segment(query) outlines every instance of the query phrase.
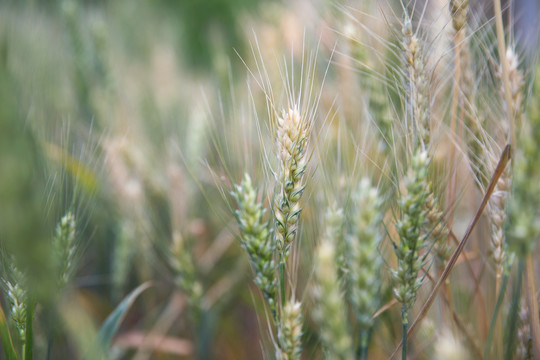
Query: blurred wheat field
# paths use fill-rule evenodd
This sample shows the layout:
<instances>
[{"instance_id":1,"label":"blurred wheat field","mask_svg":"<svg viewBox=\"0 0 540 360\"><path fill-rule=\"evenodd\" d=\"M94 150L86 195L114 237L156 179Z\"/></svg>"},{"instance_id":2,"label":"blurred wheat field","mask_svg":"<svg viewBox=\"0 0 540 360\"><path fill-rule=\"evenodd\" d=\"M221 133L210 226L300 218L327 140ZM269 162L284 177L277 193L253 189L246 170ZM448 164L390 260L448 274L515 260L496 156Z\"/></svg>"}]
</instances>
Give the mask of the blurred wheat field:
<instances>
[{"instance_id":1,"label":"blurred wheat field","mask_svg":"<svg viewBox=\"0 0 540 360\"><path fill-rule=\"evenodd\" d=\"M540 315L538 311L540 214L540 77L538 53L540 6L533 0L329 1L225 0L193 1L92 0L8 1L0 2L0 359L440 359L540 359Z\"/></svg>"}]
</instances>

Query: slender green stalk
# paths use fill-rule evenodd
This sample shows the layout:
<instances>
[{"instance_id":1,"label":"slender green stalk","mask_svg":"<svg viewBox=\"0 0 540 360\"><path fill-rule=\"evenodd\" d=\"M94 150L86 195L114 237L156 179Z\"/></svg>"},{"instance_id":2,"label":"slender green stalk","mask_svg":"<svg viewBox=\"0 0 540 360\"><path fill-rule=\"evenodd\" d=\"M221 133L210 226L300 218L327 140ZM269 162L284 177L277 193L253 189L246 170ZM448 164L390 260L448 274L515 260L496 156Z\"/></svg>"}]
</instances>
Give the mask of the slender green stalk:
<instances>
[{"instance_id":1,"label":"slender green stalk","mask_svg":"<svg viewBox=\"0 0 540 360\"><path fill-rule=\"evenodd\" d=\"M509 360L513 359L515 352L517 333L517 326L519 315L519 306L521 298L522 282L525 265L524 260L520 258L518 261L518 267L516 279L516 283L514 286L514 290L512 296L512 300L508 317L508 321L506 338L505 342L506 346L504 359Z\"/></svg>"},{"instance_id":2,"label":"slender green stalk","mask_svg":"<svg viewBox=\"0 0 540 360\"><path fill-rule=\"evenodd\" d=\"M286 291L285 270L285 263L284 254L280 253L279 255L280 259L279 271L280 287L281 300L281 304L285 303L286 295Z\"/></svg>"},{"instance_id":3,"label":"slender green stalk","mask_svg":"<svg viewBox=\"0 0 540 360\"><path fill-rule=\"evenodd\" d=\"M367 360L368 358L368 347L371 330L368 333L364 332L361 337L359 347L358 345L357 354L357 358L358 358L362 360Z\"/></svg>"},{"instance_id":4,"label":"slender green stalk","mask_svg":"<svg viewBox=\"0 0 540 360\"><path fill-rule=\"evenodd\" d=\"M532 254L528 254L524 259L525 265L525 269L524 273L525 279L524 287L527 305L530 313L530 326L532 341L532 347L535 358L540 357L540 318L535 314L539 314L538 305L538 301L535 283L533 256Z\"/></svg>"},{"instance_id":5,"label":"slender green stalk","mask_svg":"<svg viewBox=\"0 0 540 360\"><path fill-rule=\"evenodd\" d=\"M35 305L34 301L29 300L27 307L27 311L25 328L26 338L24 343L23 354L23 360L33 360L33 320Z\"/></svg>"},{"instance_id":6,"label":"slender green stalk","mask_svg":"<svg viewBox=\"0 0 540 360\"><path fill-rule=\"evenodd\" d=\"M406 360L407 356L407 346L408 340L407 342L408 322L408 309L405 305L404 307L403 305L401 314L402 320L402 360Z\"/></svg>"},{"instance_id":7,"label":"slender green stalk","mask_svg":"<svg viewBox=\"0 0 540 360\"><path fill-rule=\"evenodd\" d=\"M506 271L502 280L501 288L498 294L497 299L493 313L491 318L489 330L484 351L483 360L489 359L491 346L497 323L499 316L500 309L503 302L505 293L506 293L506 289L508 282L509 275Z\"/></svg>"}]
</instances>

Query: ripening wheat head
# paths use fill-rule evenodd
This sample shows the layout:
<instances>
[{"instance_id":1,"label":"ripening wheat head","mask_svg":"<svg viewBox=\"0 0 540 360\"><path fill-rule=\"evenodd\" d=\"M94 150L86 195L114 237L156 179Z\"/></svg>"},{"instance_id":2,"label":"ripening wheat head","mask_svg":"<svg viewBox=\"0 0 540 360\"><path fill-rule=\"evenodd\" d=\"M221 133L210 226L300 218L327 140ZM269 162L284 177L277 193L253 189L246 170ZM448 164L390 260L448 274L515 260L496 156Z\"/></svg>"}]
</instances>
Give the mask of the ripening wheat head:
<instances>
[{"instance_id":1,"label":"ripening wheat head","mask_svg":"<svg viewBox=\"0 0 540 360\"><path fill-rule=\"evenodd\" d=\"M279 163L278 178L279 190L276 198L275 209L275 213L278 241L278 248L285 251L290 245L296 236L298 219L301 211L301 207L299 201L304 190L304 184L303 179L306 169L306 150L308 139L308 129L298 110L299 109L290 109L282 114L278 119L277 138Z\"/></svg>"}]
</instances>

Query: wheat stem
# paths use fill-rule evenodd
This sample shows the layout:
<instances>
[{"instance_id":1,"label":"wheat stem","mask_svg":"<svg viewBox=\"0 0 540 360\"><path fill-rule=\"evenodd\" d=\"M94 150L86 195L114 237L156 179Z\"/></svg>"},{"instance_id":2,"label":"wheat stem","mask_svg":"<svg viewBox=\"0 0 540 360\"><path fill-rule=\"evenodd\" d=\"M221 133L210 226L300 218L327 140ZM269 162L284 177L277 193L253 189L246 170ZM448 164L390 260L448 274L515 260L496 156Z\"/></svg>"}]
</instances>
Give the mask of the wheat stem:
<instances>
[{"instance_id":1,"label":"wheat stem","mask_svg":"<svg viewBox=\"0 0 540 360\"><path fill-rule=\"evenodd\" d=\"M525 293L530 315L530 325L533 349L534 357L536 358L540 358L540 327L538 313L538 300L536 294L534 268L532 254L528 254L525 260Z\"/></svg>"},{"instance_id":2,"label":"wheat stem","mask_svg":"<svg viewBox=\"0 0 540 360\"><path fill-rule=\"evenodd\" d=\"M408 340L407 342L408 324L408 308L404 306L402 306L401 316L402 318L402 360L406 360L407 356L407 346Z\"/></svg>"}]
</instances>

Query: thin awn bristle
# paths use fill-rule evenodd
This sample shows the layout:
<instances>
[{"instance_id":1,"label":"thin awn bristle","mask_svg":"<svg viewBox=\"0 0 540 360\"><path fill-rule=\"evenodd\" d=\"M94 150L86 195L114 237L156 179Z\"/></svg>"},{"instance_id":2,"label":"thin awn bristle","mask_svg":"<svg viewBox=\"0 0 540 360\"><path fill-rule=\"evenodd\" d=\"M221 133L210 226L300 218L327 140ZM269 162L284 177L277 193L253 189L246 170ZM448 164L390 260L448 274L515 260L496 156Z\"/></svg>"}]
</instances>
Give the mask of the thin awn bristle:
<instances>
[{"instance_id":1,"label":"thin awn bristle","mask_svg":"<svg viewBox=\"0 0 540 360\"><path fill-rule=\"evenodd\" d=\"M475 106L475 101L473 88L474 80L474 75L472 67L470 45L470 40L468 36L469 28L467 21L467 17L469 12L469 0L451 0L449 4L453 27L454 47L455 56L454 61L455 81L454 86L458 96L455 106L453 115L457 116L458 110L461 110L465 126L469 131L466 137L468 156L472 170L477 180L477 185L482 189L487 188L488 176L484 160L485 146L483 116L478 116Z\"/></svg>"}]
</instances>

